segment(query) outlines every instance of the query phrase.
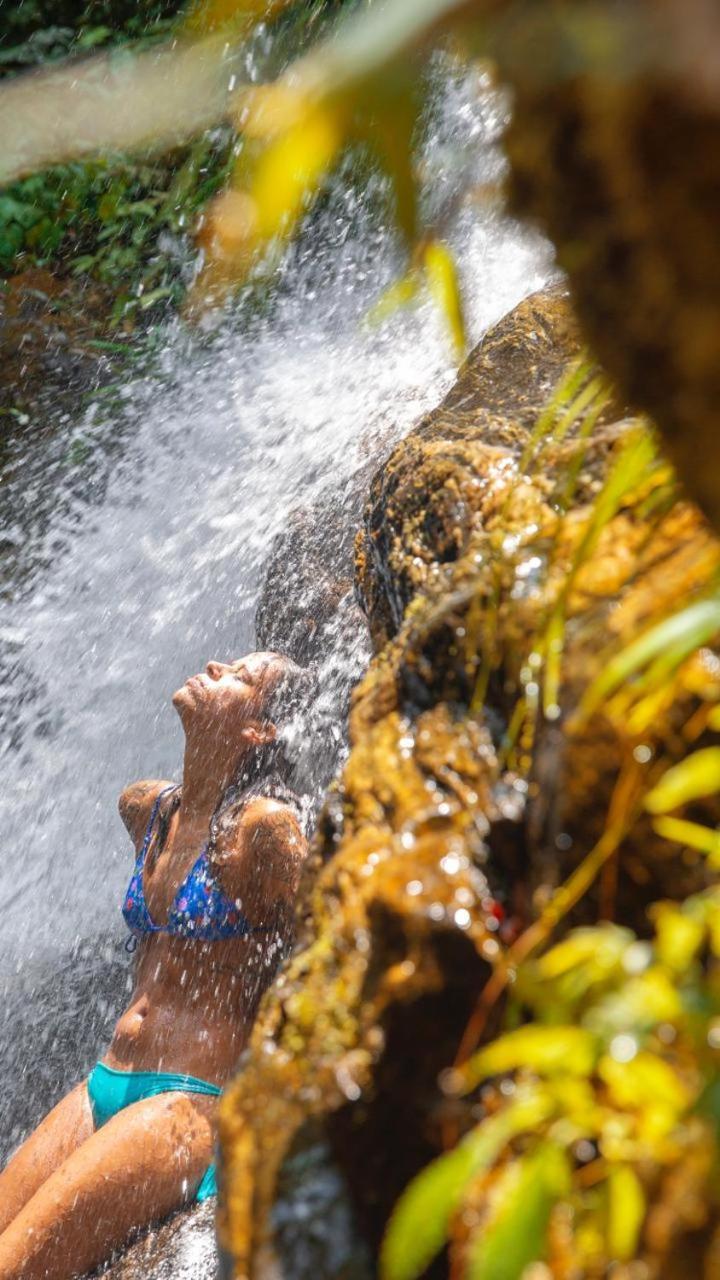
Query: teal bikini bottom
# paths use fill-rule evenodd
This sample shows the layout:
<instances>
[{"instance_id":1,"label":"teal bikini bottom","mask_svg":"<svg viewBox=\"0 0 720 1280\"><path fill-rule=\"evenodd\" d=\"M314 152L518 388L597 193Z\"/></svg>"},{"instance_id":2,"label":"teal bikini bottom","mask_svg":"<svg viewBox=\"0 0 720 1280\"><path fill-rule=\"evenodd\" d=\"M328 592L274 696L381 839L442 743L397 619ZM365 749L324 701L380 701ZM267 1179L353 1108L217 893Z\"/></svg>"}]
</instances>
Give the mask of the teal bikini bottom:
<instances>
[{"instance_id":1,"label":"teal bikini bottom","mask_svg":"<svg viewBox=\"0 0 720 1280\"><path fill-rule=\"evenodd\" d=\"M125 1108L138 1101L169 1092L178 1092L215 1096L220 1096L221 1090L218 1086L190 1076L170 1073L117 1071L98 1061L88 1077L87 1086L95 1127L99 1128ZM211 1164L206 1171L196 1194L196 1201L201 1202L217 1194L217 1186L215 1165Z\"/></svg>"}]
</instances>

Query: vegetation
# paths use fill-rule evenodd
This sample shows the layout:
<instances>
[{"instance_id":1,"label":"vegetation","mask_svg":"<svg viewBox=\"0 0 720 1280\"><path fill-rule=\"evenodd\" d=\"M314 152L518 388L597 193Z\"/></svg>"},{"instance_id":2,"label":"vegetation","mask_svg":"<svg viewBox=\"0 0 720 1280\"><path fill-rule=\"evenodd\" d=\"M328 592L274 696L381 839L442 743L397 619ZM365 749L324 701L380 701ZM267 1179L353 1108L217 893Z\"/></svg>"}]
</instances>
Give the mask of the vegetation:
<instances>
[{"instance_id":1,"label":"vegetation","mask_svg":"<svg viewBox=\"0 0 720 1280\"><path fill-rule=\"evenodd\" d=\"M146 151L137 155L102 153L89 160L60 164L8 184L0 194L0 274L11 275L31 267L48 267L56 273L90 277L112 288L114 300L110 323L127 325L137 315L168 301L178 305L193 274L194 251L193 238L199 215L209 198L228 180L238 139L231 125L221 122L185 145L159 155ZM99 49L147 51L182 33L187 19L175 0L146 0L138 6L105 0L90 0L79 10L70 4L29 2L0 10L0 73L7 77L72 58L73 62ZM296 46L308 37L340 0L306 0L286 21L285 38Z\"/></svg>"}]
</instances>

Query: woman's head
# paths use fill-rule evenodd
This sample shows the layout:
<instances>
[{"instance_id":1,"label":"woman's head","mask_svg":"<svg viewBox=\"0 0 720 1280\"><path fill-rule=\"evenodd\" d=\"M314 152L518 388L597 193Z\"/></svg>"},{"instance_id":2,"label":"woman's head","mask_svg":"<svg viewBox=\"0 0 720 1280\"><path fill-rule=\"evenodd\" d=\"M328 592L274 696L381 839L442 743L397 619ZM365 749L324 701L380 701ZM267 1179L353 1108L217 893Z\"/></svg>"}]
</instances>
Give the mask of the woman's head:
<instances>
[{"instance_id":1,"label":"woman's head","mask_svg":"<svg viewBox=\"0 0 720 1280\"><path fill-rule=\"evenodd\" d=\"M207 755L226 754L232 761L234 774L248 761L261 757L267 760L284 754L280 731L296 713L309 688L310 673L280 653L268 651L252 653L243 658L229 662L210 660L204 672L190 677L173 696L173 704L177 710L188 738L200 743Z\"/></svg>"}]
</instances>

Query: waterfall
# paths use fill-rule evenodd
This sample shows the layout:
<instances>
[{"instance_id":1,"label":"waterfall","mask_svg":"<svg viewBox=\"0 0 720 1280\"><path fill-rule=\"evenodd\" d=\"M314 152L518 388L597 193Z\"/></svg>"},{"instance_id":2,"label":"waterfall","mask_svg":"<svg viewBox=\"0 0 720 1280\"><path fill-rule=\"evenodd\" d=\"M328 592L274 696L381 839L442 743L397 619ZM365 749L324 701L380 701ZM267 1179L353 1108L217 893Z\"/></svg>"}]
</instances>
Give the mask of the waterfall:
<instances>
[{"instance_id":1,"label":"waterfall","mask_svg":"<svg viewBox=\"0 0 720 1280\"><path fill-rule=\"evenodd\" d=\"M187 673L202 669L209 657L232 658L254 646L254 610L268 547L293 510L349 483L359 467L382 454L446 391L455 371L443 323L429 302L391 318L381 329L364 323L371 303L401 268L397 240L382 223L373 194L360 193L348 175L339 177L283 266L273 297L264 307L242 302L215 333L188 334L177 321L154 336L155 354L128 374L115 397L90 398L35 439L28 435L3 493L0 519L14 558L0 630L1 730L0 990L5 1087L0 1102L0 1155L5 1154L100 1053L127 986L130 966L118 904L132 864L131 846L115 810L118 793L132 778L178 776L182 733L168 699ZM544 284L553 269L548 246L487 204L460 202L448 232L461 269L472 342L524 296ZM462 183L493 184L503 172L497 142L508 107L475 73L442 85L422 163L435 199L450 196ZM366 640L343 634L327 660L327 679L347 683L363 665Z\"/></svg>"}]
</instances>

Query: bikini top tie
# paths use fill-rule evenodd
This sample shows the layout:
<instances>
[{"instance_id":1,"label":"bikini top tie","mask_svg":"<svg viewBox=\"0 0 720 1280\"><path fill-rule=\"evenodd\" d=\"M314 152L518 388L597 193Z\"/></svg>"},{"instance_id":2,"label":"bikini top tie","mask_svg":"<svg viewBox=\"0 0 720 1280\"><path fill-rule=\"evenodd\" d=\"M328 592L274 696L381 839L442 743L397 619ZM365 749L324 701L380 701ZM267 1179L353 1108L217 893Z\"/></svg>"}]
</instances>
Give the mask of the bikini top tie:
<instances>
[{"instance_id":1,"label":"bikini top tie","mask_svg":"<svg viewBox=\"0 0 720 1280\"><path fill-rule=\"evenodd\" d=\"M158 795L152 810L141 849L138 855L122 908L122 912L129 929L136 938L144 935L162 933L174 936L209 941L246 937L254 933L272 932L272 926L253 926L242 913L237 903L223 892L214 878L208 856L208 842L204 845L193 866L177 891L169 912L166 924L158 924L153 921L146 902L143 885L143 869L163 796L180 788L173 784Z\"/></svg>"}]
</instances>

